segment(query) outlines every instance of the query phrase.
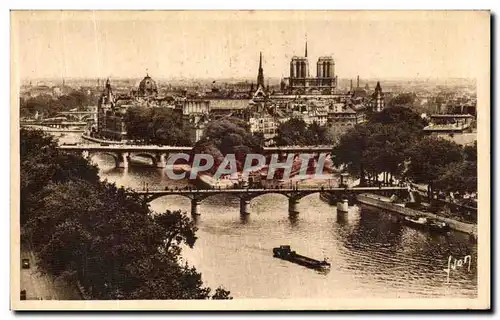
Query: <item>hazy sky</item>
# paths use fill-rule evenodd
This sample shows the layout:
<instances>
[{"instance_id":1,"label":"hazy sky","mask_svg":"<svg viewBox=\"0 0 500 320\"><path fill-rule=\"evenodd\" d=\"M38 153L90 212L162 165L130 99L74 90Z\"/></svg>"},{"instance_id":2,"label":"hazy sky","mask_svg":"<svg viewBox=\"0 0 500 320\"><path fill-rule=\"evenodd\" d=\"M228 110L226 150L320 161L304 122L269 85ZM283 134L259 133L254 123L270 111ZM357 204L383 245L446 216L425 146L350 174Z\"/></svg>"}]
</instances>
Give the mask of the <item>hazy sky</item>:
<instances>
[{"instance_id":1,"label":"hazy sky","mask_svg":"<svg viewBox=\"0 0 500 320\"><path fill-rule=\"evenodd\" d=\"M307 35L310 70L311 75L315 76L317 57L332 54L336 62L335 71L340 78L354 77L358 74L363 78L425 77L475 77L479 68L477 52L489 44L489 18L484 13L458 12L413 13L397 12L390 13L346 12L220 12L123 12L119 13L103 12L22 12L13 14L12 42L14 46L13 56L21 79L51 77L142 77L148 71L151 76L158 78L181 77L257 77L259 51L263 51L264 75L273 77L288 76L290 58L294 55L303 55L305 39Z\"/></svg>"}]
</instances>

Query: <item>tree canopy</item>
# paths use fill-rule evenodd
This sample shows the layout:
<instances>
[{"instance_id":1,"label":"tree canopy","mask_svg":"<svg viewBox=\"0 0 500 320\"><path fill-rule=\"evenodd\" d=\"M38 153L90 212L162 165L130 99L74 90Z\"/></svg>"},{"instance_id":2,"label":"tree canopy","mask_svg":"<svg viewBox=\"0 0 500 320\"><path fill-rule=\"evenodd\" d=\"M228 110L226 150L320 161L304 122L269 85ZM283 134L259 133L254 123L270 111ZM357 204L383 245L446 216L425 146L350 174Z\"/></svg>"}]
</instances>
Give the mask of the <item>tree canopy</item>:
<instances>
[{"instance_id":1,"label":"tree canopy","mask_svg":"<svg viewBox=\"0 0 500 320\"><path fill-rule=\"evenodd\" d=\"M367 177L369 181L382 173L408 178L414 182L427 184L431 195L433 189L462 193L477 191L477 145L463 147L453 142L424 134L422 129L427 123L415 112L408 108L402 107L392 107L371 115L366 123L357 125L349 130L340 139L338 144L333 148L334 161L335 165L344 165L347 171L355 176L359 177L364 184Z\"/></svg>"},{"instance_id":2,"label":"tree canopy","mask_svg":"<svg viewBox=\"0 0 500 320\"><path fill-rule=\"evenodd\" d=\"M277 146L294 145L325 145L332 144L334 140L335 132L329 131L327 126L320 126L318 123L314 122L308 125L303 119L297 118L293 118L283 123L278 126L277 135L275 139Z\"/></svg>"},{"instance_id":3,"label":"tree canopy","mask_svg":"<svg viewBox=\"0 0 500 320\"><path fill-rule=\"evenodd\" d=\"M201 275L194 267L181 263L181 248L185 245L192 247L196 241L196 225L184 212L167 210L159 213L153 212L140 196L132 191L99 180L95 168L81 157L60 152L52 139L41 132L21 130L21 210L23 237L28 236L38 257L40 267L52 275L78 281L93 299L230 299L229 292L219 287L212 295L210 288L203 286Z\"/></svg>"},{"instance_id":4,"label":"tree canopy","mask_svg":"<svg viewBox=\"0 0 500 320\"><path fill-rule=\"evenodd\" d=\"M421 130L428 124L418 113L407 107L397 106L392 107L388 107L384 109L380 112L375 112L370 115L369 122L373 123L377 123L385 125L403 125L409 131L418 135L421 134Z\"/></svg>"},{"instance_id":5,"label":"tree canopy","mask_svg":"<svg viewBox=\"0 0 500 320\"><path fill-rule=\"evenodd\" d=\"M74 108L83 108L92 105L96 105L97 101L97 97L91 94L90 95L82 91L72 90L67 94L56 97L46 94L41 95L34 97L20 99L20 117L33 117L37 112L46 116L53 116L57 113L63 111L67 111Z\"/></svg>"},{"instance_id":6,"label":"tree canopy","mask_svg":"<svg viewBox=\"0 0 500 320\"><path fill-rule=\"evenodd\" d=\"M156 144L178 146L185 146L192 145L193 142L189 134L191 127L189 123L182 118L182 115L169 108L151 108L134 106L128 108L124 119L127 130L127 135L129 139L148 144Z\"/></svg>"},{"instance_id":7,"label":"tree canopy","mask_svg":"<svg viewBox=\"0 0 500 320\"><path fill-rule=\"evenodd\" d=\"M214 158L214 165L211 171L213 174L222 162L224 157L228 154L235 154L238 170L242 170L245 160L246 155L250 153L260 153L263 142L263 137L259 135L253 135L247 123L237 118L226 118L210 122L206 128L202 139L196 143L193 149L193 154L211 154Z\"/></svg>"},{"instance_id":8,"label":"tree canopy","mask_svg":"<svg viewBox=\"0 0 500 320\"><path fill-rule=\"evenodd\" d=\"M426 183L432 185L439 177L442 173L443 169L448 165L455 162L459 162L463 161L463 157L462 148L457 144L447 140L430 136L426 136L412 144L408 149L407 154L410 161L407 170L406 175L410 177L417 183Z\"/></svg>"},{"instance_id":9,"label":"tree canopy","mask_svg":"<svg viewBox=\"0 0 500 320\"><path fill-rule=\"evenodd\" d=\"M401 93L388 101L387 106L390 107L404 106L407 107L413 107L416 99L416 94L412 93Z\"/></svg>"}]
</instances>

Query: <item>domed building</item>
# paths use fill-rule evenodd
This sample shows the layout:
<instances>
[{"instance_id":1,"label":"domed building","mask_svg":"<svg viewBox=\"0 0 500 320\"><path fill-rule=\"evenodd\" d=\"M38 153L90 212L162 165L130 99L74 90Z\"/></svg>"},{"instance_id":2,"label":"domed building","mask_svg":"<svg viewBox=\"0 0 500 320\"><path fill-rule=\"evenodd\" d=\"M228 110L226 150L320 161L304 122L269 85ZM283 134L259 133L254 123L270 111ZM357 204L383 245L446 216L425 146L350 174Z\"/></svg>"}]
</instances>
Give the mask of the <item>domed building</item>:
<instances>
[{"instance_id":1,"label":"domed building","mask_svg":"<svg viewBox=\"0 0 500 320\"><path fill-rule=\"evenodd\" d=\"M156 82L147 74L141 82L140 81L138 92L138 96L143 97L155 96L158 94L158 90Z\"/></svg>"},{"instance_id":2,"label":"domed building","mask_svg":"<svg viewBox=\"0 0 500 320\"><path fill-rule=\"evenodd\" d=\"M178 113L189 125L189 129L186 129L186 134L190 135L193 141L199 140L208 121L208 117L210 110L210 102L207 100L182 98L168 95L164 96L158 94L158 88L156 82L147 74L140 82L138 88L132 89L129 94L124 94L118 95L113 93L109 79L98 102L98 117L97 126L92 135L98 138L104 138L118 141L127 140L127 130L125 120L126 113L129 107L156 108L169 108Z\"/></svg>"}]
</instances>

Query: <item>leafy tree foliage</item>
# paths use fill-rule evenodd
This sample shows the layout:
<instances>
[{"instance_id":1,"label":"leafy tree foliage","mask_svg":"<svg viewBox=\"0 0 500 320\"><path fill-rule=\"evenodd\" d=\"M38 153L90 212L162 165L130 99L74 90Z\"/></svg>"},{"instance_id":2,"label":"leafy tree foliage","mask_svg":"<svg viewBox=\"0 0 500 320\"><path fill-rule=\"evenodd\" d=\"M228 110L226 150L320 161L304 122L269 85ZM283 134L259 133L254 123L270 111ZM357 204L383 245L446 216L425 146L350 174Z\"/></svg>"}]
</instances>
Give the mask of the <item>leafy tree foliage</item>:
<instances>
[{"instance_id":1,"label":"leafy tree foliage","mask_svg":"<svg viewBox=\"0 0 500 320\"><path fill-rule=\"evenodd\" d=\"M421 135L421 131L428 123L417 113L411 109L407 107L397 106L389 107L384 109L380 112L375 112L370 115L369 122L373 123L377 123L385 125L402 125L409 131L417 135Z\"/></svg>"},{"instance_id":2,"label":"leafy tree foliage","mask_svg":"<svg viewBox=\"0 0 500 320\"><path fill-rule=\"evenodd\" d=\"M97 97L91 94L89 95L83 91L73 90L67 94L56 97L46 94L31 98L26 99L20 98L20 117L28 117L33 116L37 113L50 117L61 111L67 111L74 108L81 108L97 104Z\"/></svg>"},{"instance_id":3,"label":"leafy tree foliage","mask_svg":"<svg viewBox=\"0 0 500 320\"><path fill-rule=\"evenodd\" d=\"M366 178L371 181L377 178L380 173L387 173L394 176L400 174L403 169L403 165L406 155L406 149L409 144L421 137L424 124L416 113L406 108L395 107L386 109L379 113L375 113L370 116L368 123L358 125L349 130L340 138L338 143L334 148L333 153L335 157L334 161L338 165L345 165L348 172L361 178L361 182L364 183Z\"/></svg>"},{"instance_id":4,"label":"leafy tree foliage","mask_svg":"<svg viewBox=\"0 0 500 320\"><path fill-rule=\"evenodd\" d=\"M435 188L442 191L463 194L468 193L477 192L477 165L473 162L465 161L463 162L452 162L448 164L441 170L441 174L435 182Z\"/></svg>"},{"instance_id":5,"label":"leafy tree foliage","mask_svg":"<svg viewBox=\"0 0 500 320\"><path fill-rule=\"evenodd\" d=\"M462 147L450 141L424 135L422 129L426 124L419 115L410 109L402 107L392 107L371 115L368 123L356 126L343 135L333 150L334 162L338 165L344 165L349 173L361 177L361 183L364 183L366 177L370 182L384 172L386 182L388 176L400 176L404 175L415 182L428 184L430 195L435 188L445 191L451 191L472 192L477 189L477 145Z\"/></svg>"},{"instance_id":6,"label":"leafy tree foliage","mask_svg":"<svg viewBox=\"0 0 500 320\"><path fill-rule=\"evenodd\" d=\"M20 175L21 179L20 184L21 188L20 192L21 200L21 223L24 224L28 219L33 209L37 207L42 199L43 192L46 186L51 183L62 183L71 180L76 180L80 179L95 183L99 180L97 168L88 164L88 162L80 156L61 152L56 148L57 143L52 137L38 130L20 129Z\"/></svg>"},{"instance_id":7,"label":"leafy tree foliage","mask_svg":"<svg viewBox=\"0 0 500 320\"><path fill-rule=\"evenodd\" d=\"M133 140L148 144L155 144L181 146L191 145L193 142L188 133L190 129L190 124L182 119L182 115L171 109L164 108L129 107L124 120L126 124L128 137Z\"/></svg>"},{"instance_id":8,"label":"leafy tree foliage","mask_svg":"<svg viewBox=\"0 0 500 320\"><path fill-rule=\"evenodd\" d=\"M435 183L439 179L445 168L447 166L453 163L459 163L463 161L463 155L462 148L458 145L450 141L444 139L427 136L417 141L412 145L410 147L407 152L409 160L410 160L406 174L418 183L427 183L429 187L429 194L432 194Z\"/></svg>"},{"instance_id":9,"label":"leafy tree foliage","mask_svg":"<svg viewBox=\"0 0 500 320\"><path fill-rule=\"evenodd\" d=\"M474 142L474 143L472 146L468 145L464 147L464 151L465 161L467 161L477 163L477 142Z\"/></svg>"},{"instance_id":10,"label":"leafy tree foliage","mask_svg":"<svg viewBox=\"0 0 500 320\"><path fill-rule=\"evenodd\" d=\"M212 296L211 289L203 286L201 275L195 268L181 262L181 249L183 245L194 246L196 239L196 227L193 221L180 211L157 213L151 211L149 207L136 193L99 180L95 169L82 158L59 152L53 140L40 132L21 130L21 210L29 212L23 224L24 236L28 235L39 258L39 267L56 276L63 276L80 282L93 299L187 299L230 298L228 291L218 288Z\"/></svg>"},{"instance_id":11,"label":"leafy tree foliage","mask_svg":"<svg viewBox=\"0 0 500 320\"><path fill-rule=\"evenodd\" d=\"M292 118L289 120L279 125L277 132L276 144L280 146L289 145L320 145L325 144L325 145L333 143L334 139L331 132L329 132L327 126L321 126L315 122L309 125L302 119L298 118Z\"/></svg>"},{"instance_id":12,"label":"leafy tree foliage","mask_svg":"<svg viewBox=\"0 0 500 320\"><path fill-rule=\"evenodd\" d=\"M365 154L370 147L370 139L372 132L369 126L365 125L356 125L348 131L340 139L339 143L334 148L332 153L334 156L334 164L339 165L345 165L348 172L355 176L359 176L361 180L361 184L364 184L365 180L365 169L369 164L369 159L365 157Z\"/></svg>"},{"instance_id":13,"label":"leafy tree foliage","mask_svg":"<svg viewBox=\"0 0 500 320\"><path fill-rule=\"evenodd\" d=\"M452 192L461 194L477 192L477 178L478 174L477 159L477 141L471 146L466 146L463 148L464 160L463 162L453 162L444 167L440 176L435 183L437 189L447 192Z\"/></svg>"},{"instance_id":14,"label":"leafy tree foliage","mask_svg":"<svg viewBox=\"0 0 500 320\"><path fill-rule=\"evenodd\" d=\"M205 131L204 135L201 140L196 143L193 149L193 154L211 154L214 158L214 165L211 172L214 173L222 162L225 155L230 154L235 154L238 170L242 170L245 160L246 155L250 153L259 153L263 142L262 135L253 135L247 123L237 118L228 118L210 122Z\"/></svg>"},{"instance_id":15,"label":"leafy tree foliage","mask_svg":"<svg viewBox=\"0 0 500 320\"><path fill-rule=\"evenodd\" d=\"M414 105L416 98L416 94L412 93L404 93L400 94L388 101L387 106L390 107L400 106L410 107L414 106Z\"/></svg>"}]
</instances>

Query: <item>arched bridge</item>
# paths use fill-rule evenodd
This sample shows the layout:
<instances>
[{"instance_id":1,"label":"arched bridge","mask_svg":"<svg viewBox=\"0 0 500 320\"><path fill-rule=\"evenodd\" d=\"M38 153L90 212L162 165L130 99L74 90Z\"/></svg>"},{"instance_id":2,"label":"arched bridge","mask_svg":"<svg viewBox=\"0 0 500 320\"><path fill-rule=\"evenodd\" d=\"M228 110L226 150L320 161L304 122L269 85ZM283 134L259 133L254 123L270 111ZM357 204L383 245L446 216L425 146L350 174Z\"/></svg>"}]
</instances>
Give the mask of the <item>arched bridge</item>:
<instances>
[{"instance_id":1,"label":"arched bridge","mask_svg":"<svg viewBox=\"0 0 500 320\"><path fill-rule=\"evenodd\" d=\"M95 154L106 154L112 156L115 161L115 166L119 168L128 168L131 156L138 156L150 158L154 166L162 168L166 166L168 158L170 154L183 152L188 153L192 150L192 147L174 146L139 145L122 145L112 144L108 145L98 144L64 144L59 146L60 149L72 152L81 153L84 158L88 158Z\"/></svg>"},{"instance_id":2,"label":"arched bridge","mask_svg":"<svg viewBox=\"0 0 500 320\"><path fill-rule=\"evenodd\" d=\"M302 198L308 195L316 193L325 193L333 195L340 199L342 197L353 198L356 194L365 193L387 194L398 193L409 190L407 187L392 186L390 187L355 187L347 188L333 187L311 188L304 187L302 188L292 188L252 189L248 188L244 189L177 189L155 190L136 190L135 192L142 196L146 203L161 197L171 195L179 195L187 197L191 200L191 212L194 216L199 214L199 207L202 200L214 195L225 194L230 194L240 198L240 214L249 214L248 205L252 199L264 194L282 194L288 198L290 214L298 214L297 205Z\"/></svg>"},{"instance_id":3,"label":"arched bridge","mask_svg":"<svg viewBox=\"0 0 500 320\"><path fill-rule=\"evenodd\" d=\"M79 121L83 121L94 120L97 116L97 111L61 111L63 112L58 112L57 115L63 116Z\"/></svg>"},{"instance_id":4,"label":"arched bridge","mask_svg":"<svg viewBox=\"0 0 500 320\"><path fill-rule=\"evenodd\" d=\"M115 160L116 167L125 168L129 166L130 160L130 156L143 156L151 159L153 166L162 168L166 166L169 155L175 153L188 153L192 150L192 146L171 146L149 145L113 144L111 142L108 144L88 144L62 145L58 147L63 150L79 152L85 157L88 157L98 153L111 155ZM321 153L330 153L332 150L332 146L291 146L289 147L264 147L262 151L262 155L278 154L281 161L289 154L293 154L297 155L303 153L313 154L316 158Z\"/></svg>"}]
</instances>

